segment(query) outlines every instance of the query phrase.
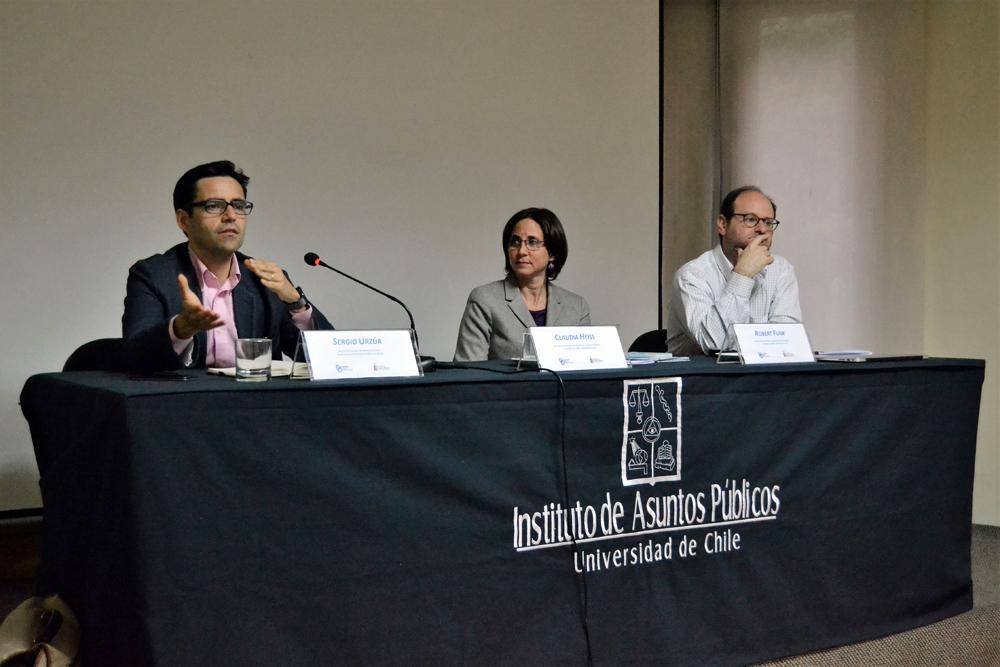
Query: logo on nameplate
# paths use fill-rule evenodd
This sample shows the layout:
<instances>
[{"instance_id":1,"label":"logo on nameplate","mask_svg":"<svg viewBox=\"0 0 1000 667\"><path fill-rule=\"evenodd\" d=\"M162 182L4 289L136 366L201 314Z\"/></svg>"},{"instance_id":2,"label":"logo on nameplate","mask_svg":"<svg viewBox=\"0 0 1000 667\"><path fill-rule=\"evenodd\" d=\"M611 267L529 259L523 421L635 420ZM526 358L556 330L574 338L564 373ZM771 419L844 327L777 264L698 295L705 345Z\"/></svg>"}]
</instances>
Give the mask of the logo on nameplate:
<instances>
[{"instance_id":1,"label":"logo on nameplate","mask_svg":"<svg viewBox=\"0 0 1000 667\"><path fill-rule=\"evenodd\" d=\"M682 378L675 377L652 379L623 381L624 420L621 459L622 484L626 486L681 480L681 406Z\"/></svg>"}]
</instances>

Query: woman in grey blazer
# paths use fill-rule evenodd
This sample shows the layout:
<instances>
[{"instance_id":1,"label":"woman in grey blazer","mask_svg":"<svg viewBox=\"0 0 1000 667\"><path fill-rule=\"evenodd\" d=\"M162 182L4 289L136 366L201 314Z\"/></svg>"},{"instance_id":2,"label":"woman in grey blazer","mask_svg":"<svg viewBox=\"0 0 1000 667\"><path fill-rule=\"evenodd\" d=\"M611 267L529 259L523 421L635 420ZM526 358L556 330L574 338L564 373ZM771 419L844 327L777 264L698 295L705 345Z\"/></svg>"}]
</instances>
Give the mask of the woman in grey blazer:
<instances>
[{"instance_id":1,"label":"woman in grey blazer","mask_svg":"<svg viewBox=\"0 0 1000 667\"><path fill-rule=\"evenodd\" d=\"M470 294L460 326L454 361L476 361L488 359L511 359L521 355L524 334L530 326L570 326L591 324L589 307L584 297L551 284L564 266L568 252L568 244L561 222L552 211L542 208L528 208L514 214L506 224L502 234L502 245L505 255L506 278L475 288Z\"/></svg>"}]
</instances>

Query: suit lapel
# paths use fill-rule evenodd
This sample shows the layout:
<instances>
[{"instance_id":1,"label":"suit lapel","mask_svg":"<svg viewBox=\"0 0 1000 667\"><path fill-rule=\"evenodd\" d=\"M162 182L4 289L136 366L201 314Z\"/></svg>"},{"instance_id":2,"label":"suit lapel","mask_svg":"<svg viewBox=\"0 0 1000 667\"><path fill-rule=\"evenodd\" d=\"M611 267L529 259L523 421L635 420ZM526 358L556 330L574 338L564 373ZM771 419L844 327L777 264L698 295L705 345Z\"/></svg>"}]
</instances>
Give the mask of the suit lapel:
<instances>
[{"instance_id":1,"label":"suit lapel","mask_svg":"<svg viewBox=\"0 0 1000 667\"><path fill-rule=\"evenodd\" d=\"M183 244L178 247L177 260L180 271L188 280L189 287L201 302L202 296L200 281L190 257L190 250L187 244Z\"/></svg>"},{"instance_id":2,"label":"suit lapel","mask_svg":"<svg viewBox=\"0 0 1000 667\"><path fill-rule=\"evenodd\" d=\"M179 245L177 255L180 271L187 279L189 287L197 297L199 301L203 303L203 299L200 281L190 257L190 249L187 243ZM196 367L204 367L206 362L207 340L207 332L201 331L195 334L195 346L192 356L192 361ZM177 313L180 311L180 302L178 301Z\"/></svg>"},{"instance_id":3,"label":"suit lapel","mask_svg":"<svg viewBox=\"0 0 1000 667\"><path fill-rule=\"evenodd\" d=\"M525 327L536 326L526 304L521 296L519 290L510 276L503 282L505 299L508 307L521 323Z\"/></svg>"},{"instance_id":4,"label":"suit lapel","mask_svg":"<svg viewBox=\"0 0 1000 667\"><path fill-rule=\"evenodd\" d=\"M253 297L253 291L258 288L252 273L244 270L243 276L233 292L233 305L238 337L243 338L255 337L254 332L263 330L263 326L257 326L257 320L260 315L257 311L257 302Z\"/></svg>"},{"instance_id":5,"label":"suit lapel","mask_svg":"<svg viewBox=\"0 0 1000 667\"><path fill-rule=\"evenodd\" d=\"M546 320L546 325L551 326L557 326L562 313L563 307L560 288L554 286L550 284L548 287L548 296Z\"/></svg>"}]
</instances>

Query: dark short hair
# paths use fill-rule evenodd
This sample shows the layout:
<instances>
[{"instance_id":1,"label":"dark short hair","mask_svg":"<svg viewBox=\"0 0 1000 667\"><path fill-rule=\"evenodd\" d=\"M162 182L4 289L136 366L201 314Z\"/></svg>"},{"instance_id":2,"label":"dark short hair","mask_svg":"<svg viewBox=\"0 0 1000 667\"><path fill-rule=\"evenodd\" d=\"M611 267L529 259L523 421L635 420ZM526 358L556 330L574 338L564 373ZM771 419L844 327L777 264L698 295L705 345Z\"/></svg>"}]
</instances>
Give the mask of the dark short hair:
<instances>
[{"instance_id":1,"label":"dark short hair","mask_svg":"<svg viewBox=\"0 0 1000 667\"><path fill-rule=\"evenodd\" d=\"M545 246L552 257L553 269L547 273L549 279L554 280L560 272L566 261L568 253L568 244L562 224L556 214L546 208L526 208L516 213L509 219L504 227L502 235L502 247L505 260L505 270L508 275L512 272L507 247L514 228L521 220L530 219L536 222L542 229Z\"/></svg>"},{"instance_id":2,"label":"dark short hair","mask_svg":"<svg viewBox=\"0 0 1000 667\"><path fill-rule=\"evenodd\" d=\"M222 160L199 165L190 169L182 175L177 182L173 191L173 198L174 210L186 210L190 215L193 211L191 205L194 201L198 181L204 178L217 177L230 177L237 181L243 189L244 197L246 197L248 184L250 179L232 161Z\"/></svg>"},{"instance_id":3,"label":"dark short hair","mask_svg":"<svg viewBox=\"0 0 1000 667\"><path fill-rule=\"evenodd\" d=\"M774 215L776 216L776 205L771 197L762 191L759 187L752 185L745 185L734 189L727 194L723 199L720 206L720 214L727 220L733 216L735 200L742 194L748 192L754 192L760 194L768 199L772 207Z\"/></svg>"}]
</instances>

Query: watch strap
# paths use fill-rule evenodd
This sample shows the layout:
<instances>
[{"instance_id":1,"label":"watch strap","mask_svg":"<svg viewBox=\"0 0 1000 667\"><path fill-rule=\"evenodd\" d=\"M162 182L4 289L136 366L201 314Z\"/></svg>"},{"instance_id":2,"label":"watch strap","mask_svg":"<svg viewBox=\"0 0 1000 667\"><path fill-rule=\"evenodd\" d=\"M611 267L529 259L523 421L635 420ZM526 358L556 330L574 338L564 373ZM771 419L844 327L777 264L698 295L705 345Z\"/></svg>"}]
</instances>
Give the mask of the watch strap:
<instances>
[{"instance_id":1,"label":"watch strap","mask_svg":"<svg viewBox=\"0 0 1000 667\"><path fill-rule=\"evenodd\" d=\"M289 312L301 311L309 306L309 302L304 292L300 286L295 286L299 294L299 300L285 304Z\"/></svg>"}]
</instances>

